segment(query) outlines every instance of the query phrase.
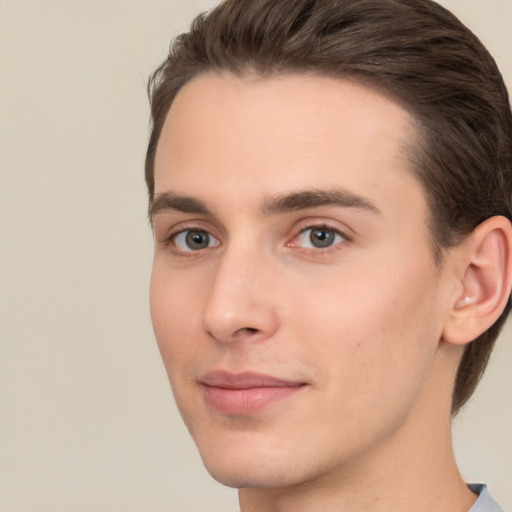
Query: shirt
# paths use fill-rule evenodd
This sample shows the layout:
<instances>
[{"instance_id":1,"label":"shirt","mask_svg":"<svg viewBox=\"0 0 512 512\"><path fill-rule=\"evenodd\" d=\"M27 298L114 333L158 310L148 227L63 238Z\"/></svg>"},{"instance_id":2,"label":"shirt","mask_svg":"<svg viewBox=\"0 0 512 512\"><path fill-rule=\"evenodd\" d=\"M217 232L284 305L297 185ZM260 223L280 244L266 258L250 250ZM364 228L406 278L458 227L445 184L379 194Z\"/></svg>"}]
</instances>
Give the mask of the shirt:
<instances>
[{"instance_id":1,"label":"shirt","mask_svg":"<svg viewBox=\"0 0 512 512\"><path fill-rule=\"evenodd\" d=\"M470 512L505 512L494 500L491 496L488 490L486 485L480 484L469 484L468 487L475 493L479 495L476 501L469 511Z\"/></svg>"}]
</instances>

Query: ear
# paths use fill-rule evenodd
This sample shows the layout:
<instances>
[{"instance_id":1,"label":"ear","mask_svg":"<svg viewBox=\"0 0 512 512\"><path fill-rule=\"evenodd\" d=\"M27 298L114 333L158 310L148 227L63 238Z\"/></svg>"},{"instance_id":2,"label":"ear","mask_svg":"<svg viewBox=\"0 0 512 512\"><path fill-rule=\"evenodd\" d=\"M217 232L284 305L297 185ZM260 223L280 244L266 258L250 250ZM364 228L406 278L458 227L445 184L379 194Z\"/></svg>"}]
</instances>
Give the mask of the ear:
<instances>
[{"instance_id":1,"label":"ear","mask_svg":"<svg viewBox=\"0 0 512 512\"><path fill-rule=\"evenodd\" d=\"M443 332L443 339L451 344L461 345L471 342L488 329L498 318L504 309L511 292L512 282L512 226L509 220L499 215L488 219L478 226L463 244L459 248L457 271L460 281Z\"/></svg>"}]
</instances>

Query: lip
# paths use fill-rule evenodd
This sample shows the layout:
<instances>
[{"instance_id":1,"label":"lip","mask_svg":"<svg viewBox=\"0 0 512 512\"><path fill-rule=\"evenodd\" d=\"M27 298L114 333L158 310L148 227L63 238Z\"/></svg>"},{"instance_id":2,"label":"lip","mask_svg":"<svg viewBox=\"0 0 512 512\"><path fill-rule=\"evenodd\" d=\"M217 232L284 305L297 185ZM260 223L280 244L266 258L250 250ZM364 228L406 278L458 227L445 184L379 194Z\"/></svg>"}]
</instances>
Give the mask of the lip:
<instances>
[{"instance_id":1,"label":"lip","mask_svg":"<svg viewBox=\"0 0 512 512\"><path fill-rule=\"evenodd\" d=\"M295 394L306 386L305 382L281 379L273 376L251 372L233 373L219 370L209 372L201 377L199 381L203 389L204 398L208 406L220 414L231 416L247 416L262 411L274 403L285 399Z\"/></svg>"}]
</instances>

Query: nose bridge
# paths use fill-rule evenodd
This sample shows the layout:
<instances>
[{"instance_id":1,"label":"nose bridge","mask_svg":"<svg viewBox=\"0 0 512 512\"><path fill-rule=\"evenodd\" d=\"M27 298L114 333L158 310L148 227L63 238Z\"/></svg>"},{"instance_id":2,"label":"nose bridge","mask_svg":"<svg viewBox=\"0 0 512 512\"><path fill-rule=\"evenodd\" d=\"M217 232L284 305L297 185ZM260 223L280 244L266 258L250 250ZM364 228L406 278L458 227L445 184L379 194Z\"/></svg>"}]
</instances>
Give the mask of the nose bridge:
<instances>
[{"instance_id":1,"label":"nose bridge","mask_svg":"<svg viewBox=\"0 0 512 512\"><path fill-rule=\"evenodd\" d=\"M212 282L210 294L203 315L203 321L205 330L218 341L230 342L249 338L255 340L265 339L272 335L277 328L277 318L275 309L271 299L271 291L267 285L265 275L270 272L270 261L261 250L256 247L241 243L236 243L226 247L218 262Z\"/></svg>"}]
</instances>

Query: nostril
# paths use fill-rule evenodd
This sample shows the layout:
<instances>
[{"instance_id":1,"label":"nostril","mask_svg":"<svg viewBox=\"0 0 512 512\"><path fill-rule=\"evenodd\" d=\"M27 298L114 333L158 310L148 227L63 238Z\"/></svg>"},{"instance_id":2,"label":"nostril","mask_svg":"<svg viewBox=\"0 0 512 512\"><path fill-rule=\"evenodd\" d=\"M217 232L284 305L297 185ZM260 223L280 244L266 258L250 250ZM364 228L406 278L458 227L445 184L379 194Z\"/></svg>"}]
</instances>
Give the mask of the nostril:
<instances>
[{"instance_id":1,"label":"nostril","mask_svg":"<svg viewBox=\"0 0 512 512\"><path fill-rule=\"evenodd\" d=\"M220 335L216 335L213 331L207 331L210 336L217 341L224 342L231 342L242 341L243 339L247 339L252 338L256 335L261 332L260 329L254 328L240 328L231 335L224 337Z\"/></svg>"},{"instance_id":2,"label":"nostril","mask_svg":"<svg viewBox=\"0 0 512 512\"><path fill-rule=\"evenodd\" d=\"M239 340L248 337L252 337L260 332L260 330L256 328L247 327L245 328L241 328L236 331L233 336L233 339L237 339Z\"/></svg>"}]
</instances>

